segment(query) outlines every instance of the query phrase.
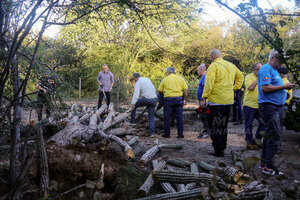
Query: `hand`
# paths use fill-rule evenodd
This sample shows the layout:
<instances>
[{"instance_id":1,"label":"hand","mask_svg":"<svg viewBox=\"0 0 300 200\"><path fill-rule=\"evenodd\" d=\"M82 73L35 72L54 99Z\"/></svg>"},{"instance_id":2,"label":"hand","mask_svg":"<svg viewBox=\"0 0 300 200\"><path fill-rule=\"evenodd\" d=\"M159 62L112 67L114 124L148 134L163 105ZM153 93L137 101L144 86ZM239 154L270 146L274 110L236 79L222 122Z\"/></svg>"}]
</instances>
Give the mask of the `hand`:
<instances>
[{"instance_id":1,"label":"hand","mask_svg":"<svg viewBox=\"0 0 300 200\"><path fill-rule=\"evenodd\" d=\"M99 86L100 86L104 85L100 82L98 82Z\"/></svg>"},{"instance_id":2,"label":"hand","mask_svg":"<svg viewBox=\"0 0 300 200\"><path fill-rule=\"evenodd\" d=\"M109 91L110 93L112 90L112 88L110 88Z\"/></svg>"},{"instance_id":3,"label":"hand","mask_svg":"<svg viewBox=\"0 0 300 200\"><path fill-rule=\"evenodd\" d=\"M201 99L200 103L200 107L203 108L207 107L206 106L206 99Z\"/></svg>"},{"instance_id":4,"label":"hand","mask_svg":"<svg viewBox=\"0 0 300 200\"><path fill-rule=\"evenodd\" d=\"M185 100L183 100L183 105L187 105L187 101Z\"/></svg>"},{"instance_id":5,"label":"hand","mask_svg":"<svg viewBox=\"0 0 300 200\"><path fill-rule=\"evenodd\" d=\"M287 83L284 85L285 89L289 90L294 88L298 85L290 83Z\"/></svg>"}]
</instances>

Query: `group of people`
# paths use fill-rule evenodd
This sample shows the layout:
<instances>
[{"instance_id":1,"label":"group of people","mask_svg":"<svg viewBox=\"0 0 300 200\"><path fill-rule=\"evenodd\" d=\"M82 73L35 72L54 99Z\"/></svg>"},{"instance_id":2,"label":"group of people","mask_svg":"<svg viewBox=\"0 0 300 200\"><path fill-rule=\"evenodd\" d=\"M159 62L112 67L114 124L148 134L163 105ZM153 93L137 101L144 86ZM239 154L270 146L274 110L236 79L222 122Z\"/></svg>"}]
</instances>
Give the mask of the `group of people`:
<instances>
[{"instance_id":1,"label":"group of people","mask_svg":"<svg viewBox=\"0 0 300 200\"><path fill-rule=\"evenodd\" d=\"M280 68L282 54L279 54L275 49L270 52L268 63L264 65L258 62L253 65L252 72L245 77L245 92L244 96L243 107L245 118L245 137L249 147L260 144L262 138L262 150L260 167L263 173L273 175L282 173L275 168L273 163L273 159L280 146L281 136L282 130L281 119L283 115L282 108L291 97L290 90L297 85L288 82L286 78L286 70ZM198 68L198 73L201 77L197 91L197 95L201 112L201 117L203 124L203 130L200 136L209 135L211 138L215 156L223 158L227 143L227 128L230 112L236 96L236 91L242 88L244 81L244 76L236 65L223 59L221 53L218 49L213 49L210 53L211 65L201 64ZM157 90L149 78L143 77L137 72L133 73L132 77L135 82L134 91L131 103L132 112L130 122L135 124L136 110L139 107L147 107L149 122L149 136L155 136L155 109L160 109L163 105L164 119L164 133L161 137L170 138L170 126L172 115L175 115L177 127L177 139L184 138L182 117L183 107L187 102L189 94L187 84L183 78L175 73L175 69L169 66L166 70L166 76L161 82ZM102 71L98 74L97 81L99 85L99 94L98 109L102 104L103 98L105 98L107 104L110 105L110 96L114 83L113 73L108 70L108 66L105 64ZM54 90L55 86L52 78L48 77L44 80L39 82L37 87L38 91L38 97L44 104L49 102L44 100L48 90ZM259 124L254 138L252 134L252 124L255 118ZM41 118L42 106L39 110L39 121ZM156 106L158 100L160 105Z\"/></svg>"}]
</instances>

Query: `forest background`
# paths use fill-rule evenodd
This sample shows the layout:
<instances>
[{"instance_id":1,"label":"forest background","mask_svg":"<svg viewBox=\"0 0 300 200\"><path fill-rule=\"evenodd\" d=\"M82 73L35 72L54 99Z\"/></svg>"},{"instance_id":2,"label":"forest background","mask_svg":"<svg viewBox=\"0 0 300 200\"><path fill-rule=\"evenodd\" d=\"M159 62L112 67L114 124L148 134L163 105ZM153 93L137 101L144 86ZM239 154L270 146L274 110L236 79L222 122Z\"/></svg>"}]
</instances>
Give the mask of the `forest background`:
<instances>
[{"instance_id":1,"label":"forest background","mask_svg":"<svg viewBox=\"0 0 300 200\"><path fill-rule=\"evenodd\" d=\"M81 98L97 98L98 92L98 86L96 82L97 75L102 69L102 64L107 64L117 80L113 90L113 101L115 101L117 88L120 84L120 101L126 103L130 102L134 82L130 81L133 72L138 72L143 76L150 78L157 88L164 75L166 67L173 66L179 74L183 76L188 83L190 92L190 100L196 99L196 91L199 80L196 69L202 63L209 63L209 52L214 48L220 49L225 59L231 61L237 58L241 63L241 69L244 74L251 73L251 67L256 62L267 63L268 53L271 48L263 36L258 33L244 21L240 19L233 23L202 20L203 10L196 2L186 2L186 7L176 8L177 4L170 5L170 12L156 7L154 11L150 10L137 16L135 10L117 4L107 6L100 12L92 13L80 19L74 24L62 27L60 32L55 39L44 36L37 55L38 61L34 67L27 89L27 93L35 92L35 87L39 77L44 74L55 75L59 96L66 99L78 98L79 86L79 78L81 78ZM282 38L285 50L296 49L300 47L299 30L300 16L291 16L269 15L268 20L276 25L280 38ZM293 13L292 9L276 6L274 10L284 13ZM295 68L300 56L289 59L289 64ZM32 32L27 38L35 37L38 33ZM74 18L77 13L72 13L67 18ZM33 42L30 46L35 47Z\"/></svg>"}]
</instances>

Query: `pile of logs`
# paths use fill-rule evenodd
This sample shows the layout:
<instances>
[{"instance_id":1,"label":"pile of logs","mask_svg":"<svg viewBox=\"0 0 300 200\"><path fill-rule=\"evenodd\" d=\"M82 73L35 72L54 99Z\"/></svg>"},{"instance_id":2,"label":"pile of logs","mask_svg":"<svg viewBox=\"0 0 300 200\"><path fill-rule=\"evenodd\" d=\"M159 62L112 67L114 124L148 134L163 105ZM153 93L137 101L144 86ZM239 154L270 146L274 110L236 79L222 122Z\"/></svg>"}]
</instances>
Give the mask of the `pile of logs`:
<instances>
[{"instance_id":1,"label":"pile of logs","mask_svg":"<svg viewBox=\"0 0 300 200\"><path fill-rule=\"evenodd\" d=\"M189 199L198 197L209 198L220 198L225 195L230 195L230 198L243 199L263 199L270 193L263 185L254 181L247 185L245 181L249 180L249 176L240 172L237 168L229 166L225 167L216 167L202 161L196 163L192 163L181 159L164 159L159 162L156 160L152 160L153 170L149 175L142 186L141 186L137 194L141 197L139 200L157 199L161 200L166 199ZM158 182L166 193L147 196L150 192L151 187ZM145 153L152 156L155 152L159 151L159 145L156 145ZM189 171L184 170L185 167L190 167ZM183 169L181 170L175 170L174 167ZM215 196L212 191L218 191ZM199 169L203 170L205 172L199 172ZM211 187L215 190L209 189Z\"/></svg>"}]
</instances>

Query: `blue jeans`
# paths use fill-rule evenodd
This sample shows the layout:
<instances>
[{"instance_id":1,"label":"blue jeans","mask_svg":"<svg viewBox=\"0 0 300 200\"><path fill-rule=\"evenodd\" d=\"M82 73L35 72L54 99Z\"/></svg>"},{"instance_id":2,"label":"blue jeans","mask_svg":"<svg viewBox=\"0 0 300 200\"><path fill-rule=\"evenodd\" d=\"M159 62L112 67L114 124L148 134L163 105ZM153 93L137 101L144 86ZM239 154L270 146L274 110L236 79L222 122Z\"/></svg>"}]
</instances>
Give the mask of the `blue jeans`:
<instances>
[{"instance_id":1,"label":"blue jeans","mask_svg":"<svg viewBox=\"0 0 300 200\"><path fill-rule=\"evenodd\" d=\"M171 118L173 111L175 114L175 118L177 123L177 127L178 135L179 137L183 136L183 123L182 119L183 105L183 97L167 97L165 98L164 99L164 134L168 136L170 135L170 126Z\"/></svg>"},{"instance_id":2,"label":"blue jeans","mask_svg":"<svg viewBox=\"0 0 300 200\"><path fill-rule=\"evenodd\" d=\"M260 135L260 131L264 130L263 129L263 124L261 120L260 119L259 115L259 111L260 110L256 109L246 106L244 106L243 109L244 109L245 121L245 137L248 143L250 143L254 144L254 141L252 133L252 124L254 119L256 119L257 120L259 124L255 135L255 138L260 139L263 137Z\"/></svg>"},{"instance_id":3,"label":"blue jeans","mask_svg":"<svg viewBox=\"0 0 300 200\"><path fill-rule=\"evenodd\" d=\"M154 115L156 103L157 99L156 98L152 99L148 99L144 97L140 97L135 104L135 106L131 113L131 118L130 122L133 123L135 122L136 113L136 109L139 107L147 106L148 117L149 123L148 121L150 131L150 135L155 134L155 120Z\"/></svg>"},{"instance_id":4,"label":"blue jeans","mask_svg":"<svg viewBox=\"0 0 300 200\"><path fill-rule=\"evenodd\" d=\"M231 105L218 105L214 106L209 106L210 112L207 116L208 124L208 129L209 127L208 133L209 133L212 140L212 145L214 148L215 153L218 154L225 150L227 145L227 132L228 132L227 128L229 115L230 113Z\"/></svg>"},{"instance_id":5,"label":"blue jeans","mask_svg":"<svg viewBox=\"0 0 300 200\"><path fill-rule=\"evenodd\" d=\"M272 168L273 166L273 159L278 150L280 143L282 131L281 120L281 111L282 107L269 103L262 103L264 104L259 104L259 113L263 121L265 133L263 136L264 137L262 150L261 161L262 163L266 164L267 167Z\"/></svg>"},{"instance_id":6,"label":"blue jeans","mask_svg":"<svg viewBox=\"0 0 300 200\"><path fill-rule=\"evenodd\" d=\"M233 107L232 105L233 109L233 117L234 121L238 121L238 120L242 121L243 117L242 119L242 113L241 102L240 97L241 99L241 90L237 90L233 93L235 93L234 102Z\"/></svg>"}]
</instances>

